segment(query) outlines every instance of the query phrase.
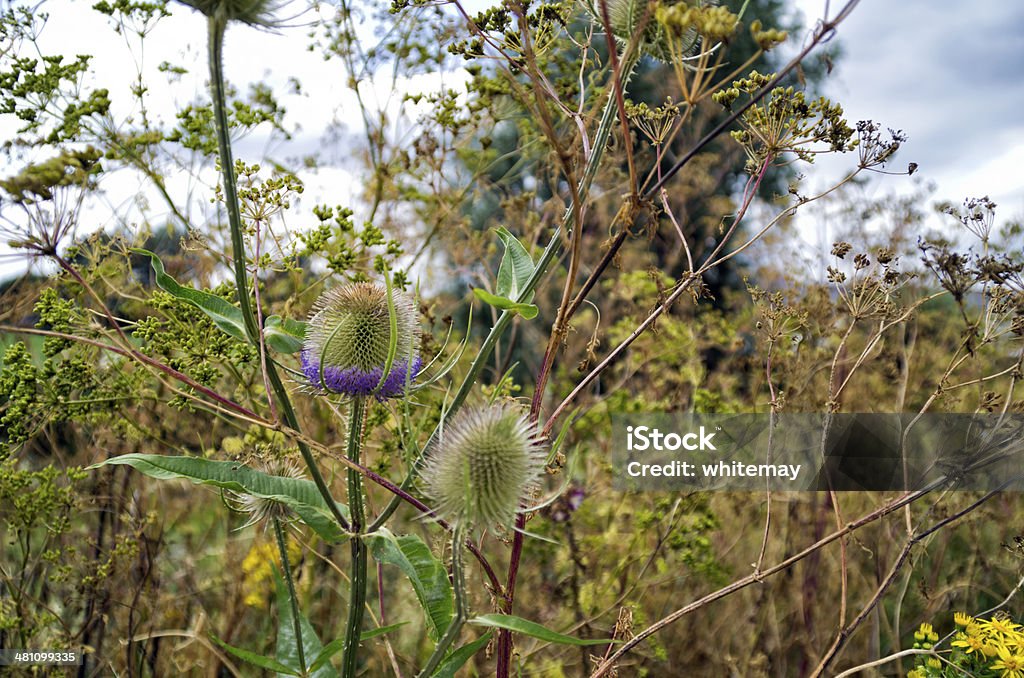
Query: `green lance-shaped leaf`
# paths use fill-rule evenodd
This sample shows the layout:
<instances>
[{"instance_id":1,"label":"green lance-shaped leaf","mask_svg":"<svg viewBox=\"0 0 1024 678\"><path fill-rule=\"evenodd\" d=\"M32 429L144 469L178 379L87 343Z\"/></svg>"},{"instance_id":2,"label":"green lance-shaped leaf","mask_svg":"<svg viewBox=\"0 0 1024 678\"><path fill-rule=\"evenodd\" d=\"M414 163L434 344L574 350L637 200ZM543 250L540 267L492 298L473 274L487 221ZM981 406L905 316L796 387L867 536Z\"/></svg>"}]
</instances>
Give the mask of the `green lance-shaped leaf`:
<instances>
[{"instance_id":1,"label":"green lance-shaped leaf","mask_svg":"<svg viewBox=\"0 0 1024 678\"><path fill-rule=\"evenodd\" d=\"M535 270L535 265L527 250L519 240L504 227L499 227L496 232L505 247L497 276L494 294L479 288L474 288L474 294L483 301L502 310L518 313L526 319L533 319L538 313L537 307L529 303L533 297L532 291L523 300L519 299Z\"/></svg>"},{"instance_id":2,"label":"green lance-shaped leaf","mask_svg":"<svg viewBox=\"0 0 1024 678\"><path fill-rule=\"evenodd\" d=\"M396 536L384 527L376 532L365 536L374 558L379 562L398 566L411 582L417 598L427 618L430 635L436 640L447 629L453 616L452 590L445 567L431 552L421 538L415 535Z\"/></svg>"},{"instance_id":3,"label":"green lance-shaped leaf","mask_svg":"<svg viewBox=\"0 0 1024 678\"><path fill-rule=\"evenodd\" d=\"M517 301L534 271L535 266L533 261L526 249L519 240L504 227L499 227L496 232L506 248L499 266L496 284L496 294ZM530 298L523 300L528 302Z\"/></svg>"},{"instance_id":4,"label":"green lance-shaped leaf","mask_svg":"<svg viewBox=\"0 0 1024 678\"><path fill-rule=\"evenodd\" d=\"M324 646L316 656L309 667L309 671L315 675L318 670L326 665L329 660L343 650L345 638L339 638ZM393 624L364 631L360 636L360 641L364 642L378 636L383 635L402 627L410 622L404 621Z\"/></svg>"},{"instance_id":5,"label":"green lance-shaped leaf","mask_svg":"<svg viewBox=\"0 0 1024 678\"><path fill-rule=\"evenodd\" d=\"M134 248L130 251L149 257L155 274L158 287L176 298L196 306L208 316L217 327L229 335L241 341L248 342L241 310L229 302L211 293L181 285L171 276L167 274L161 261L156 253L140 248ZM264 335L267 346L276 351L283 353L296 353L302 350L306 327L305 322L284 318L278 315L272 315L265 319Z\"/></svg>"},{"instance_id":6,"label":"green lance-shaped leaf","mask_svg":"<svg viewBox=\"0 0 1024 678\"><path fill-rule=\"evenodd\" d=\"M276 602L278 613L278 628L276 648L276 660L297 673L284 675L306 675L312 678L331 678L337 674L327 663L328 656L323 663L314 669L311 665L305 674L303 673L299 664L291 605L288 595L288 591L281 577L275 573ZM307 662L312 658L319 659L323 649L321 641L306 617L300 614L299 618L303 643L303 654Z\"/></svg>"},{"instance_id":7,"label":"green lance-shaped leaf","mask_svg":"<svg viewBox=\"0 0 1024 678\"><path fill-rule=\"evenodd\" d=\"M528 320L537 316L538 312L537 305L515 302L507 298L494 295L481 288L474 288L473 292L480 300L501 310L505 310L518 313L524 318Z\"/></svg>"},{"instance_id":8,"label":"green lance-shaped leaf","mask_svg":"<svg viewBox=\"0 0 1024 678\"><path fill-rule=\"evenodd\" d=\"M265 319L264 336L266 344L272 349L279 352L292 354L302 350L306 331L306 322L282 317L278 315L272 315Z\"/></svg>"},{"instance_id":9,"label":"green lance-shaped leaf","mask_svg":"<svg viewBox=\"0 0 1024 678\"><path fill-rule=\"evenodd\" d=\"M274 659L246 650L232 646L211 635L210 639L219 646L236 657L264 669L276 672L278 675L291 676L296 676L300 675L298 672Z\"/></svg>"},{"instance_id":10,"label":"green lance-shaped leaf","mask_svg":"<svg viewBox=\"0 0 1024 678\"><path fill-rule=\"evenodd\" d=\"M581 646L605 644L618 641L610 639L580 639L553 631L539 624L513 615L497 614L487 614L470 619L468 623L477 625L509 630L513 632L533 637L551 643Z\"/></svg>"},{"instance_id":11,"label":"green lance-shaped leaf","mask_svg":"<svg viewBox=\"0 0 1024 678\"><path fill-rule=\"evenodd\" d=\"M145 454L127 454L93 465L90 469L108 465L127 465L151 477L162 479L187 479L194 483L214 486L259 498L281 502L291 508L299 518L327 541L338 542L348 537L338 524L313 482L308 480L275 476L256 471L238 462L216 461L193 457L172 456ZM343 515L348 516L347 506L338 504Z\"/></svg>"},{"instance_id":12,"label":"green lance-shaped leaf","mask_svg":"<svg viewBox=\"0 0 1024 678\"><path fill-rule=\"evenodd\" d=\"M215 295L189 287L180 285L173 277L166 273L162 262L155 253L141 248L134 248L130 251L149 257L156 277L156 283L163 290L178 299L188 302L201 310L224 332L241 341L247 341L246 333L241 310L225 300Z\"/></svg>"},{"instance_id":13,"label":"green lance-shaped leaf","mask_svg":"<svg viewBox=\"0 0 1024 678\"><path fill-rule=\"evenodd\" d=\"M450 654L438 667L433 674L431 678L455 678L458 670L474 655L486 646L491 638L492 633L488 632L478 639L460 647Z\"/></svg>"}]
</instances>

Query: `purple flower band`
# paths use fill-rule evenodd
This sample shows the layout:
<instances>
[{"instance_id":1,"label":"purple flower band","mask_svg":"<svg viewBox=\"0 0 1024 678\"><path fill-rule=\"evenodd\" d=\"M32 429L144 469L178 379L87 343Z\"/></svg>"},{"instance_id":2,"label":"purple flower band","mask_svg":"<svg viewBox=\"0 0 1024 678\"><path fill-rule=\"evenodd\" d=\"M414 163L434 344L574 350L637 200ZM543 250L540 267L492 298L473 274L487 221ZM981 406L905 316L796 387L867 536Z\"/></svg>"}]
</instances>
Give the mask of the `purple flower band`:
<instances>
[{"instance_id":1,"label":"purple flower band","mask_svg":"<svg viewBox=\"0 0 1024 678\"><path fill-rule=\"evenodd\" d=\"M325 364L321 382L320 363L318 357L305 349L301 355L302 370L312 387L322 391L325 384L329 391L356 396L364 396L371 395L380 383L383 372L383 365L367 372L355 367L342 368ZM411 382L418 374L422 366L422 359L417 356L412 359L411 370L408 361L395 362L380 389L376 394L378 399L382 399L400 396L404 392L407 381Z\"/></svg>"}]
</instances>

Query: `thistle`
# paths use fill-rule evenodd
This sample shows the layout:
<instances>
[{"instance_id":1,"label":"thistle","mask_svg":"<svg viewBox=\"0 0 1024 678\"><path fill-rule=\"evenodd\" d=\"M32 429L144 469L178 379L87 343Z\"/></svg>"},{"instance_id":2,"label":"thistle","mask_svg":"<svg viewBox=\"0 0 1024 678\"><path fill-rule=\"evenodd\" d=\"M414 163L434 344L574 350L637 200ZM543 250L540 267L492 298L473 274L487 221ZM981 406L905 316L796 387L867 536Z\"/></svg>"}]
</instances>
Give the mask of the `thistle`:
<instances>
[{"instance_id":1,"label":"thistle","mask_svg":"<svg viewBox=\"0 0 1024 678\"><path fill-rule=\"evenodd\" d=\"M380 399L399 396L405 391L406 384L416 376L422 365L418 352L420 333L415 303L401 292L391 292L397 330L394 354L389 367L388 360L391 348L391 318L388 299L389 291L382 285L364 282L350 284L327 291L319 299L309 322L301 358L303 371L313 388L355 396L376 395Z\"/></svg>"},{"instance_id":2,"label":"thistle","mask_svg":"<svg viewBox=\"0 0 1024 678\"><path fill-rule=\"evenodd\" d=\"M438 515L458 526L500 525L510 529L524 498L540 477L545 463L545 455L534 424L529 423L519 408L505 403L473 410L463 410L445 428L441 438L429 453L423 473L427 494L435 501Z\"/></svg>"}]
</instances>

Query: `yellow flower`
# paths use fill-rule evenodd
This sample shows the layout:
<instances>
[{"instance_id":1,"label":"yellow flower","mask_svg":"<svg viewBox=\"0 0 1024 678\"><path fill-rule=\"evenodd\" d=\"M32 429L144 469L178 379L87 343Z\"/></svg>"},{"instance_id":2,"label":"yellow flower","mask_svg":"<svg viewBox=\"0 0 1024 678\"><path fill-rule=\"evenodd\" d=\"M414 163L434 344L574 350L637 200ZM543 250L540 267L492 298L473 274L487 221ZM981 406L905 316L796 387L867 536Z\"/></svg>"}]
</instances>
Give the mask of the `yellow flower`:
<instances>
[{"instance_id":1,"label":"yellow flower","mask_svg":"<svg viewBox=\"0 0 1024 678\"><path fill-rule=\"evenodd\" d=\"M928 667L938 669L942 668L942 662L938 659L933 657L928 659L926 663Z\"/></svg>"},{"instance_id":2,"label":"yellow flower","mask_svg":"<svg viewBox=\"0 0 1024 678\"><path fill-rule=\"evenodd\" d=\"M1014 653L1003 647L998 647L997 651L999 658L990 665L991 669L1000 671L1000 678L1024 678L1024 655Z\"/></svg>"},{"instance_id":3,"label":"yellow flower","mask_svg":"<svg viewBox=\"0 0 1024 678\"><path fill-rule=\"evenodd\" d=\"M969 654L975 652L984 653L984 648L985 644L983 640L976 636L967 636L962 634L958 634L958 637L950 643L954 647L964 648L964 653Z\"/></svg>"},{"instance_id":4,"label":"yellow flower","mask_svg":"<svg viewBox=\"0 0 1024 678\"><path fill-rule=\"evenodd\" d=\"M981 620L979 623L983 630L990 635L1000 635L1007 636L1013 634L1017 628L1021 628L1021 625L1014 623L1010 618L994 617L989 621Z\"/></svg>"},{"instance_id":5,"label":"yellow flower","mask_svg":"<svg viewBox=\"0 0 1024 678\"><path fill-rule=\"evenodd\" d=\"M272 588L273 564L280 570L281 564L277 546L275 542L256 539L242 562L242 587L245 595L243 601L247 605L251 607L265 607L268 602ZM301 554L301 546L289 538L287 546L290 564L296 563Z\"/></svg>"},{"instance_id":6,"label":"yellow flower","mask_svg":"<svg viewBox=\"0 0 1024 678\"><path fill-rule=\"evenodd\" d=\"M966 627L970 624L975 621L973 617L965 613L961 612L954 612L954 620L955 624L959 626Z\"/></svg>"}]
</instances>

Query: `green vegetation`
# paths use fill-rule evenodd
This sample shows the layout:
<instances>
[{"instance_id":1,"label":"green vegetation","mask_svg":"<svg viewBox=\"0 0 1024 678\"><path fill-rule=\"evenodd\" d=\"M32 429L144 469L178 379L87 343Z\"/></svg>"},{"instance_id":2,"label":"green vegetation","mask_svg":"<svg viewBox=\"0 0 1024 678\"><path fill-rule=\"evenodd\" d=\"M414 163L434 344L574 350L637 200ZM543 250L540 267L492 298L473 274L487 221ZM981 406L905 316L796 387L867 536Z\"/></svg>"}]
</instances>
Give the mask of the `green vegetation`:
<instances>
[{"instance_id":1,"label":"green vegetation","mask_svg":"<svg viewBox=\"0 0 1024 678\"><path fill-rule=\"evenodd\" d=\"M8 282L0 292L0 648L84 649L83 675L501 676L850 675L859 667L907 676L1024 676L1019 607L1022 571L1017 493L958 491L956 468L935 485L903 492L625 492L614 488L612 417L643 413L895 412L989 414L1011 422L1023 414L1024 269L1019 225L1000 220L987 197L941 208L956 238L926 233L923 197L869 201L857 191L870 172L912 174L917 167L898 156L906 137L875 122L846 120L841 105L813 92L832 57L826 44L857 2L836 7L783 63L772 50L798 34L774 0L719 4L670 0L506 2L474 15L457 3L408 0L322 6L308 24L298 5L260 0L196 0L183 3L117 1L94 5L130 49L140 49L175 14L198 12L207 27L209 93L174 110L153 111L151 81L107 82L86 54L73 60L38 53L45 12L9 7L0 16L0 114L16 119L17 135L3 147L10 172L0 182L0 220L8 244L49 273ZM323 158L240 157L240 140L255 133L285 139L294 131L274 89L260 84L241 98L225 72L224 53L239 30L294 32L334 65L357 105L365 138L336 150L361 162L362 189L354 205L302 205L303 176ZM792 258L793 215L820 209L842 216L830 256L801 267ZM405 91L377 107L366 84L454 70L465 76L466 90ZM134 176L160 206L125 212L98 199L118 174ZM798 169L824 153L844 156L850 172L828 189L811 193ZM120 227L88 233L98 203ZM209 211L169 179L186 173ZM183 65L164 62L157 70L170 80L189 74ZM316 82L292 83L318 103ZM19 667L28 676L60 669Z\"/></svg>"}]
</instances>

